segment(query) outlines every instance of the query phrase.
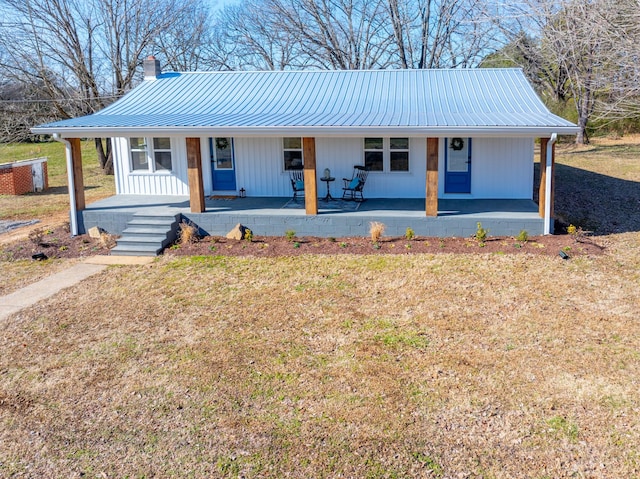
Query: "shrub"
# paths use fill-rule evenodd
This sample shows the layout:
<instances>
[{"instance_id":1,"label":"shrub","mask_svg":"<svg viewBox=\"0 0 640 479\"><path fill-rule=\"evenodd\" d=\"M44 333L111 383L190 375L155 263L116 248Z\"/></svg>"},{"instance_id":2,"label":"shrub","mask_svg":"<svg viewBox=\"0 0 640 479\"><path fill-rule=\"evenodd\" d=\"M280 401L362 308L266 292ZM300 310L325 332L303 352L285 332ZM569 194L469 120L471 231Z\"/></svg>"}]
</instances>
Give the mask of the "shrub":
<instances>
[{"instance_id":1,"label":"shrub","mask_svg":"<svg viewBox=\"0 0 640 479\"><path fill-rule=\"evenodd\" d=\"M289 229L285 231L285 235L288 241L292 241L296 234L295 230Z\"/></svg>"},{"instance_id":2,"label":"shrub","mask_svg":"<svg viewBox=\"0 0 640 479\"><path fill-rule=\"evenodd\" d=\"M483 247L487 238L489 230L482 227L482 226L481 222L477 222L477 228L476 232L474 236L479 246Z\"/></svg>"},{"instance_id":3,"label":"shrub","mask_svg":"<svg viewBox=\"0 0 640 479\"><path fill-rule=\"evenodd\" d=\"M406 230L405 234L405 238L410 241L414 239L415 235L415 233L414 231L411 227L407 227Z\"/></svg>"},{"instance_id":4,"label":"shrub","mask_svg":"<svg viewBox=\"0 0 640 479\"><path fill-rule=\"evenodd\" d=\"M198 230L196 226L192 223L183 221L179 225L180 229L178 233L179 243L180 245L184 245L196 242L198 238L197 234Z\"/></svg>"},{"instance_id":5,"label":"shrub","mask_svg":"<svg viewBox=\"0 0 640 479\"><path fill-rule=\"evenodd\" d=\"M371 222L370 225L370 236L373 243L378 243L383 234L385 230L385 226L383 223L379 222Z\"/></svg>"},{"instance_id":6,"label":"shrub","mask_svg":"<svg viewBox=\"0 0 640 479\"><path fill-rule=\"evenodd\" d=\"M515 237L518 242L525 243L528 241L529 235L528 237L528 232L525 230L521 230L519 234Z\"/></svg>"},{"instance_id":7,"label":"shrub","mask_svg":"<svg viewBox=\"0 0 640 479\"><path fill-rule=\"evenodd\" d=\"M247 242L252 242L253 238L253 233L248 227L245 231L244 238Z\"/></svg>"}]
</instances>

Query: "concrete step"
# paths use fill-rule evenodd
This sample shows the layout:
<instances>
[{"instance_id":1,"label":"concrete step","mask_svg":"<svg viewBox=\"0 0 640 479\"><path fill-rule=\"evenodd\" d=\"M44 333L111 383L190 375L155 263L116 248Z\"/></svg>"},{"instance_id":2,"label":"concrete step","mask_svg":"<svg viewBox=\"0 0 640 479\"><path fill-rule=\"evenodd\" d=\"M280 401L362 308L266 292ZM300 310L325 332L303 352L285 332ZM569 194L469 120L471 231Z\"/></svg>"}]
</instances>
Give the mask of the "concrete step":
<instances>
[{"instance_id":1,"label":"concrete step","mask_svg":"<svg viewBox=\"0 0 640 479\"><path fill-rule=\"evenodd\" d=\"M136 255L143 256L155 256L176 239L178 227L178 216L165 214L155 215L145 214L147 215L134 215L123 232L123 234L117 241L117 246L111 250L111 254L115 255L132 256Z\"/></svg>"},{"instance_id":2,"label":"concrete step","mask_svg":"<svg viewBox=\"0 0 640 479\"><path fill-rule=\"evenodd\" d=\"M130 256L156 256L164 249L156 244L150 245L121 245L119 244L111 250L111 255Z\"/></svg>"},{"instance_id":3,"label":"concrete step","mask_svg":"<svg viewBox=\"0 0 640 479\"><path fill-rule=\"evenodd\" d=\"M130 234L121 236L117 241L118 244L161 244L168 240L167 236L165 231L165 234Z\"/></svg>"},{"instance_id":4,"label":"concrete step","mask_svg":"<svg viewBox=\"0 0 640 479\"><path fill-rule=\"evenodd\" d=\"M142 217L140 218L134 217L126 224L129 226L170 226L176 222L175 218L170 218L166 219L162 218L150 218Z\"/></svg>"}]
</instances>

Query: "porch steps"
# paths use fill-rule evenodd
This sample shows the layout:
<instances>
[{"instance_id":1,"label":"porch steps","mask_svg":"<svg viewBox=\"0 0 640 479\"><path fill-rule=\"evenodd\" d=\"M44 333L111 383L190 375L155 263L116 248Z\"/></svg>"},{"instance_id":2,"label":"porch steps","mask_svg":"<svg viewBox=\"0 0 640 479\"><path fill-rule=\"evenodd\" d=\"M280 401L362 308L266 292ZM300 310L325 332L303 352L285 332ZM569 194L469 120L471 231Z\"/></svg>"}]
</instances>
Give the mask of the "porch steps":
<instances>
[{"instance_id":1,"label":"porch steps","mask_svg":"<svg viewBox=\"0 0 640 479\"><path fill-rule=\"evenodd\" d=\"M180 215L162 214L150 214L134 214L133 218L128 222L121 237L117 240L117 244L111 251L111 255L132 256L156 256L161 252L169 245L176 240Z\"/></svg>"}]
</instances>

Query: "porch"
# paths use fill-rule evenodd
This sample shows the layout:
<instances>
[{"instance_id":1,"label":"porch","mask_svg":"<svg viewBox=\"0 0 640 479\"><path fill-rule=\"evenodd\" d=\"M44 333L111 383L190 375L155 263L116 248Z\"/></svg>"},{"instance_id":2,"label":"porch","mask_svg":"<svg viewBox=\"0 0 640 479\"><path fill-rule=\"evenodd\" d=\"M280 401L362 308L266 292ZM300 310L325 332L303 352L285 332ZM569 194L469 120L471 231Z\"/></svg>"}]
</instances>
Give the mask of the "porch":
<instances>
[{"instance_id":1,"label":"porch","mask_svg":"<svg viewBox=\"0 0 640 479\"><path fill-rule=\"evenodd\" d=\"M436 237L463 237L475 234L478 221L495 236L517 235L521 230L525 230L531 235L542 235L544 228L544 219L540 217L538 205L531 200L489 199L467 200L438 200L438 216L425 216L425 199L368 199L362 203L318 200L318 215L306 215L303 199L295 204L287 197L206 198L204 213L190 212L190 201L188 196L117 195L88 205L78 213L79 231L84 232L94 226L98 226L113 234L120 235L134 215L180 215L184 219L197 225L203 234L216 235L226 235L238 222L248 227L258 236L281 236L289 229L294 230L298 236L336 237L357 236L368 236L370 223L376 221L385 223L387 236L404 236L407 227L411 227L416 235Z\"/></svg>"}]
</instances>

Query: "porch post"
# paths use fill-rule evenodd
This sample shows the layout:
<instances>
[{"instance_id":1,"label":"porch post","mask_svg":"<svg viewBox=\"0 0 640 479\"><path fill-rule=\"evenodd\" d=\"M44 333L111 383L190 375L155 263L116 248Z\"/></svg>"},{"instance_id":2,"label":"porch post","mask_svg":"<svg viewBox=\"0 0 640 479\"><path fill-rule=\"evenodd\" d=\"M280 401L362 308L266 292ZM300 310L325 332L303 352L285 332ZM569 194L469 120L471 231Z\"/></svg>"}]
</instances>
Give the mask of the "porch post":
<instances>
[{"instance_id":1,"label":"porch post","mask_svg":"<svg viewBox=\"0 0 640 479\"><path fill-rule=\"evenodd\" d=\"M190 195L190 210L194 213L200 213L205 211L205 203L203 183L202 172L202 164L201 157L200 138L186 138L188 173L188 179Z\"/></svg>"},{"instance_id":2,"label":"porch post","mask_svg":"<svg viewBox=\"0 0 640 479\"><path fill-rule=\"evenodd\" d=\"M427 138L427 152L426 191L426 216L437 216L438 212L438 172L439 140L438 138Z\"/></svg>"},{"instance_id":3,"label":"porch post","mask_svg":"<svg viewBox=\"0 0 640 479\"><path fill-rule=\"evenodd\" d=\"M547 194L547 184L551 185L549 197L549 214L552 219L554 215L554 197L555 183L554 179L555 173L555 142L551 143L550 156L548 150L549 138L540 138L540 174L539 197L539 216L544 218L545 214ZM548 181L547 174L548 169L550 172L550 182ZM550 161L550 171L548 167L547 161Z\"/></svg>"},{"instance_id":4,"label":"porch post","mask_svg":"<svg viewBox=\"0 0 640 479\"><path fill-rule=\"evenodd\" d=\"M304 181L305 201L305 210L307 215L316 215L318 212L318 208L317 187L315 138L305 138L303 140Z\"/></svg>"},{"instance_id":5,"label":"porch post","mask_svg":"<svg viewBox=\"0 0 640 479\"><path fill-rule=\"evenodd\" d=\"M74 200L76 212L84 210L86 206L83 177L82 162L81 143L79 138L70 138L66 141L69 141L71 153L70 178L74 184L68 186L73 189L75 201Z\"/></svg>"}]
</instances>

